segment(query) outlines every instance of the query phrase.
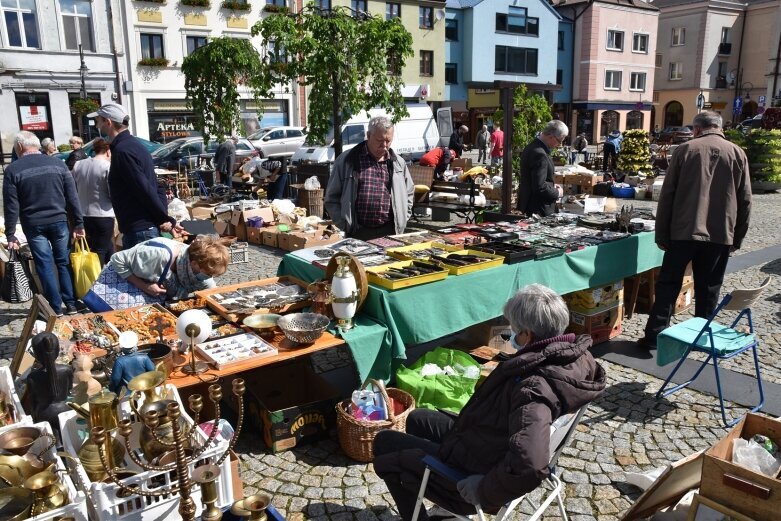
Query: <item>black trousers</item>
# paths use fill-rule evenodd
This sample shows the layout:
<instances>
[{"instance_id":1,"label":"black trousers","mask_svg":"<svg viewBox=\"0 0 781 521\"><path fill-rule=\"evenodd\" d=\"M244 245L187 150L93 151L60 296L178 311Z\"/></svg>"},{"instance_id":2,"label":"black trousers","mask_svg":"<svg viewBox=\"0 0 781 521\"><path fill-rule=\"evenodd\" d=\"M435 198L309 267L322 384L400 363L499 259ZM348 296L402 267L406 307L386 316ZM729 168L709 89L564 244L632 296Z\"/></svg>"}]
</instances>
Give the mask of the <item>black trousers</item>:
<instances>
[{"instance_id":1,"label":"black trousers","mask_svg":"<svg viewBox=\"0 0 781 521\"><path fill-rule=\"evenodd\" d=\"M676 301L681 289L686 266L692 261L695 299L695 316L705 318L710 316L718 305L720 291L730 251L730 246L698 241L671 241L670 248L665 252L659 276L655 288L655 301L645 328L645 336L654 341L658 334L669 325Z\"/></svg>"},{"instance_id":2,"label":"black trousers","mask_svg":"<svg viewBox=\"0 0 781 521\"><path fill-rule=\"evenodd\" d=\"M454 421L453 417L444 413L427 409L416 409L407 417L406 433L387 430L378 433L374 441L374 470L385 482L396 503L400 515L404 521L411 521L425 468L422 459L427 455L436 456L441 442L445 434L452 428ZM475 514L475 508L462 499L454 482L447 480L432 472L429 479L426 496L440 506L454 513L465 515ZM425 508L421 508L418 521L426 521L428 517Z\"/></svg>"},{"instance_id":3,"label":"black trousers","mask_svg":"<svg viewBox=\"0 0 781 521\"><path fill-rule=\"evenodd\" d=\"M617 157L617 152L615 146L611 143L606 143L603 147L603 171L614 171L616 167Z\"/></svg>"},{"instance_id":4,"label":"black trousers","mask_svg":"<svg viewBox=\"0 0 781 521\"><path fill-rule=\"evenodd\" d=\"M113 238L114 232L114 217L93 217L85 216L83 219L86 239L91 251L97 253L102 266L108 263L111 256L114 252Z\"/></svg>"}]
</instances>

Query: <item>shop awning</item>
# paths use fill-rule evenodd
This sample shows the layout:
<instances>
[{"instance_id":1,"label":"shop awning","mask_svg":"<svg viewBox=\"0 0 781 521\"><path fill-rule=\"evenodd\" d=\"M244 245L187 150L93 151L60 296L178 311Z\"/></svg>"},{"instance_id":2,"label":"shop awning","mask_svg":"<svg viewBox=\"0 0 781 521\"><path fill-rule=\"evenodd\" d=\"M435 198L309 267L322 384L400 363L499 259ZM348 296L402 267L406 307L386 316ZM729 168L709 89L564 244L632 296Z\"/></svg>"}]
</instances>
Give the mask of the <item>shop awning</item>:
<instances>
[{"instance_id":1,"label":"shop awning","mask_svg":"<svg viewBox=\"0 0 781 521\"><path fill-rule=\"evenodd\" d=\"M593 103L585 102L577 103L578 102L572 104L572 108L578 110L631 110L650 111L652 106L650 103L637 102L635 103Z\"/></svg>"}]
</instances>

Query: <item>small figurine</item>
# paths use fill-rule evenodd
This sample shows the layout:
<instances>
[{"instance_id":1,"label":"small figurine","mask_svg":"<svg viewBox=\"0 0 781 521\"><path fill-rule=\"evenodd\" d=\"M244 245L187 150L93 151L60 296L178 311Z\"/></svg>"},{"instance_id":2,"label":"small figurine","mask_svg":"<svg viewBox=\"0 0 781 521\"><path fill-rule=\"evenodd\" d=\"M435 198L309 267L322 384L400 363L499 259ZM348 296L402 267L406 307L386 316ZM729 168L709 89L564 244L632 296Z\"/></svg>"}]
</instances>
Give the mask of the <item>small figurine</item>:
<instances>
[{"instance_id":1,"label":"small figurine","mask_svg":"<svg viewBox=\"0 0 781 521\"><path fill-rule=\"evenodd\" d=\"M140 353L137 348L138 338L137 334L133 332L123 332L120 336L119 341L121 354L114 363L109 384L109 390L118 394L123 387L126 387L130 380L142 373L155 370L154 364L146 353Z\"/></svg>"},{"instance_id":2,"label":"small figurine","mask_svg":"<svg viewBox=\"0 0 781 521\"><path fill-rule=\"evenodd\" d=\"M94 378L91 372L93 365L93 361L91 356L84 354L75 357L72 363L74 370L74 386L73 393L74 399L78 404L82 404L88 401L89 397L99 392L102 387L99 381Z\"/></svg>"},{"instance_id":3,"label":"small figurine","mask_svg":"<svg viewBox=\"0 0 781 521\"><path fill-rule=\"evenodd\" d=\"M616 217L616 221L618 225L618 232L624 231L631 234L631 221L634 211L633 204L628 208L624 205L622 205L621 211Z\"/></svg>"},{"instance_id":4,"label":"small figurine","mask_svg":"<svg viewBox=\"0 0 781 521\"><path fill-rule=\"evenodd\" d=\"M31 343L34 357L42 367L31 371L27 379L27 384L32 404L31 414L35 422L47 421L55 431L59 432L59 424L58 417L60 413L70 410L66 403L66 399L71 389L73 381L73 371L70 366L57 364L56 360L60 353L59 339L53 333L45 332L33 336Z\"/></svg>"}]
</instances>

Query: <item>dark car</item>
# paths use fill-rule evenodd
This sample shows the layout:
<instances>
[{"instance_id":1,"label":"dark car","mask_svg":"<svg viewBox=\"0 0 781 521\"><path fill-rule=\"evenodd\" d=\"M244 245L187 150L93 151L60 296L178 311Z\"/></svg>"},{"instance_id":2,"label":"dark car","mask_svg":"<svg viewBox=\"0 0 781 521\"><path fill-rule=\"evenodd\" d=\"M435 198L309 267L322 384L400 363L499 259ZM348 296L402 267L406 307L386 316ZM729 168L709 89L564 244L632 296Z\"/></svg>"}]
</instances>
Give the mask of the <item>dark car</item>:
<instances>
[{"instance_id":1,"label":"dark car","mask_svg":"<svg viewBox=\"0 0 781 521\"><path fill-rule=\"evenodd\" d=\"M693 137L693 133L691 129L686 126L671 126L663 129L660 134L658 140L664 142L676 144L685 142Z\"/></svg>"},{"instance_id":2,"label":"dark car","mask_svg":"<svg viewBox=\"0 0 781 521\"><path fill-rule=\"evenodd\" d=\"M162 146L160 143L153 142L142 138L137 138L147 149L151 153L153 152ZM94 141L99 138L95 138L87 143L82 147L88 157L94 157ZM70 155L71 151L60 152L55 156L65 161L69 155Z\"/></svg>"},{"instance_id":3,"label":"dark car","mask_svg":"<svg viewBox=\"0 0 781 521\"><path fill-rule=\"evenodd\" d=\"M204 146L203 137L196 137L180 138L163 145L152 154L154 164L158 168L176 170L180 168L189 169L196 169L206 163L211 169L211 162L220 142L211 139L205 148ZM245 158L258 156L258 152L247 139L241 137L236 145L236 168L238 169L241 163Z\"/></svg>"},{"instance_id":4,"label":"dark car","mask_svg":"<svg viewBox=\"0 0 781 521\"><path fill-rule=\"evenodd\" d=\"M758 116L760 117L756 117L744 120L737 125L736 124L736 129L739 130L745 134L749 132L754 129L762 128L762 116Z\"/></svg>"}]
</instances>

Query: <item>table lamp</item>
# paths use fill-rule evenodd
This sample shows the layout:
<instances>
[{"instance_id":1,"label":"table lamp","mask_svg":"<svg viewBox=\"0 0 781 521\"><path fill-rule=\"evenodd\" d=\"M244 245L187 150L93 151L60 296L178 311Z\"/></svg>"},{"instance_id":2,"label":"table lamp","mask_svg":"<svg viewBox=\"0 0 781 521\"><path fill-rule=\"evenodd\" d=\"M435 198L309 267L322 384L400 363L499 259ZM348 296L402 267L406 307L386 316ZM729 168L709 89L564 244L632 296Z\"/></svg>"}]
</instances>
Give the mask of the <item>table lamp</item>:
<instances>
[{"instance_id":1,"label":"table lamp","mask_svg":"<svg viewBox=\"0 0 781 521\"><path fill-rule=\"evenodd\" d=\"M357 311L358 305L360 301L360 294L357 288L357 283L355 277L349 267L350 257L346 256L340 256L336 258L338 267L331 281L331 298L333 314L337 320L337 327L343 330L347 330L353 328L353 318Z\"/></svg>"},{"instance_id":2,"label":"table lamp","mask_svg":"<svg viewBox=\"0 0 781 521\"><path fill-rule=\"evenodd\" d=\"M195 375L200 374L208 370L208 364L202 361L196 361L196 356L194 350L195 344L203 342L209 338L212 330L212 323L211 319L204 311L196 309L192 309L186 311L179 316L176 323L176 330L184 345L189 341L190 357L190 365L182 368L183 372L189 375Z\"/></svg>"}]
</instances>

